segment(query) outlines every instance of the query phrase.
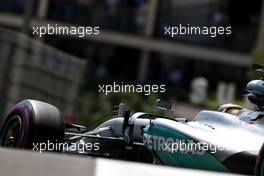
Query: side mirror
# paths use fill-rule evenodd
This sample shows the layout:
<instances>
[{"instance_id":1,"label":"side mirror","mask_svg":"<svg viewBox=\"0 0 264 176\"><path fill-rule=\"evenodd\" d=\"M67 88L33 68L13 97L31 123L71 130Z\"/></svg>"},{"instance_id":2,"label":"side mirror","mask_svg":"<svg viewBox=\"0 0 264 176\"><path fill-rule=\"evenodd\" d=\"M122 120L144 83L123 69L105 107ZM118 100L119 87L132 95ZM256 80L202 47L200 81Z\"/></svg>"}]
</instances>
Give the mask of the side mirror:
<instances>
[{"instance_id":1,"label":"side mirror","mask_svg":"<svg viewBox=\"0 0 264 176\"><path fill-rule=\"evenodd\" d=\"M256 71L263 72L264 72L264 66L257 64L253 64L252 68L253 66L253 70L254 68Z\"/></svg>"},{"instance_id":2,"label":"side mirror","mask_svg":"<svg viewBox=\"0 0 264 176\"><path fill-rule=\"evenodd\" d=\"M156 107L157 107L161 109L167 110L171 110L172 108L172 103L170 101L162 100L158 99L158 101L157 99L155 103Z\"/></svg>"},{"instance_id":3,"label":"side mirror","mask_svg":"<svg viewBox=\"0 0 264 176\"><path fill-rule=\"evenodd\" d=\"M162 100L158 99L157 101L156 99L156 107L157 107L166 111L166 116L170 117L168 118L173 118L173 116L172 103L170 101Z\"/></svg>"},{"instance_id":4,"label":"side mirror","mask_svg":"<svg viewBox=\"0 0 264 176\"><path fill-rule=\"evenodd\" d=\"M117 113L117 117L124 117L125 113L126 105L123 103L120 103L120 104L113 107L117 110L114 110L114 113Z\"/></svg>"}]
</instances>

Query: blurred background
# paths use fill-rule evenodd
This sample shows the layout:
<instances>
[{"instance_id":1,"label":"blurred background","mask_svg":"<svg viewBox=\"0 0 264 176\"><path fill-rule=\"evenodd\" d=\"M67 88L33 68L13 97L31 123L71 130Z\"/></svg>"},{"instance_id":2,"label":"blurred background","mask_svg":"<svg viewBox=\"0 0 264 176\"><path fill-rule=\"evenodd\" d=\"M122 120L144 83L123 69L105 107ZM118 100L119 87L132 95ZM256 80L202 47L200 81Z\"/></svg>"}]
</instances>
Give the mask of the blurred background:
<instances>
[{"instance_id":1,"label":"blurred background","mask_svg":"<svg viewBox=\"0 0 264 176\"><path fill-rule=\"evenodd\" d=\"M136 111L144 111L157 112L153 106L155 99L160 98L172 100L174 104L175 115L191 118L201 109L216 109L219 105L230 102L246 106L241 91L250 79L259 78L254 73L249 71L252 63L264 64L264 3L260 0L250 1L219 0L79 0L0 0L0 113L2 117L10 107L19 101L27 98L45 101L58 106L63 112L67 122L78 122L91 128L113 115L113 106L121 102L127 103L130 108ZM98 84L112 84L113 81L131 84L145 83L158 84L166 84L166 93L147 96L139 94L112 94L108 96L98 94ZM100 35L81 38L73 36L46 36L42 38L32 36L32 26L40 26L44 24L59 24L65 26L100 26ZM232 26L232 35L213 38L201 35L193 36L183 36L172 39L164 35L164 26L176 26L180 24L190 24L190 26Z\"/></svg>"}]
</instances>

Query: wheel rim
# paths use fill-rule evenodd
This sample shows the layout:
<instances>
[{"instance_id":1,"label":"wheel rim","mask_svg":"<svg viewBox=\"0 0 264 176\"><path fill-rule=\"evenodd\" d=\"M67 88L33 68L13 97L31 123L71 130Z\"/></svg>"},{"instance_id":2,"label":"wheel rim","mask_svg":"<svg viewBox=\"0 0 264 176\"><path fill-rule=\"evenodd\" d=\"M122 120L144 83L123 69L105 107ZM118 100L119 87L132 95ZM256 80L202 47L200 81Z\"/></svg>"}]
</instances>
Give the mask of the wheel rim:
<instances>
[{"instance_id":1,"label":"wheel rim","mask_svg":"<svg viewBox=\"0 0 264 176\"><path fill-rule=\"evenodd\" d=\"M17 115L16 115L14 116L13 116L7 121L5 126L4 126L0 140L0 142L1 146L8 147L18 147L21 142L22 130L22 122L21 118Z\"/></svg>"}]
</instances>

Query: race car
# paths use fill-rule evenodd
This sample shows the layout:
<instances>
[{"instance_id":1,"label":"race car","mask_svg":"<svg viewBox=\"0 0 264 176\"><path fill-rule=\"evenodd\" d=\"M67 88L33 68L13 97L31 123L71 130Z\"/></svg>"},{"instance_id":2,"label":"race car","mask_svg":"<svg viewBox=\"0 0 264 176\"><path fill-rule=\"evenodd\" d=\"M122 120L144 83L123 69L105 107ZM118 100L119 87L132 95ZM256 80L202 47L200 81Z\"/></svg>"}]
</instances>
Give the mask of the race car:
<instances>
[{"instance_id":1,"label":"race car","mask_svg":"<svg viewBox=\"0 0 264 176\"><path fill-rule=\"evenodd\" d=\"M264 96L264 79L250 81L247 86L245 95L251 103L257 107L254 110L246 109L236 105L230 104L223 105L216 111L205 110L198 113L192 121L188 121L184 118L173 118L172 105L169 101L156 100L157 107L165 109L168 114L163 116L151 114L146 112L138 112L131 114L122 103L119 105L118 114L91 131L80 125L72 124L64 124L62 113L54 106L40 101L32 100L25 100L19 103L12 108L1 124L0 133L0 146L43 151L52 151L65 153L117 159L163 165L199 169L254 175L260 176L264 176ZM254 64L254 68L259 71L264 72L264 67Z\"/></svg>"}]
</instances>

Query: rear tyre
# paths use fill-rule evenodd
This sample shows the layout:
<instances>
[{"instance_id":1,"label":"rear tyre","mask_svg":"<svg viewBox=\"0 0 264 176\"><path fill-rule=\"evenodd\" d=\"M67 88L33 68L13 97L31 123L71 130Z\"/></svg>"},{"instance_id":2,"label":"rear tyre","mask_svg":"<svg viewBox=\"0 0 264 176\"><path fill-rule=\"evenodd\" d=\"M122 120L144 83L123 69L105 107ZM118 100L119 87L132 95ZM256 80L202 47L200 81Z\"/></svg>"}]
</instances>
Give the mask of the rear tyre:
<instances>
[{"instance_id":1,"label":"rear tyre","mask_svg":"<svg viewBox=\"0 0 264 176\"><path fill-rule=\"evenodd\" d=\"M12 109L11 109L1 125L0 138L0 146L18 148L31 149L37 144L45 143L56 144L64 141L64 124L61 112L54 106L43 102L32 100L25 100L15 105Z\"/></svg>"}]
</instances>

